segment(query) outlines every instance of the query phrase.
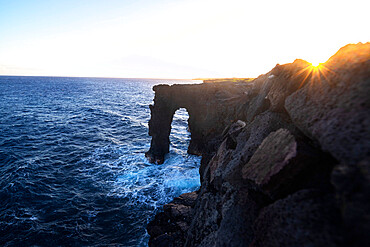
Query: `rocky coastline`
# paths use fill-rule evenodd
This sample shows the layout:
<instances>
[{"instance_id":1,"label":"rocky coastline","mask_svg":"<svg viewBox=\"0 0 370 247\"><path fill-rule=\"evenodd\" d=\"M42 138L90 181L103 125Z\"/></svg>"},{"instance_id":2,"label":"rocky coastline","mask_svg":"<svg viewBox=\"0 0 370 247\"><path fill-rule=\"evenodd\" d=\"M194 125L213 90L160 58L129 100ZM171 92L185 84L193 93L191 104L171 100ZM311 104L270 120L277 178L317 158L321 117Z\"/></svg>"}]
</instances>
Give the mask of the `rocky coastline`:
<instances>
[{"instance_id":1,"label":"rocky coastline","mask_svg":"<svg viewBox=\"0 0 370 247\"><path fill-rule=\"evenodd\" d=\"M278 65L267 73L251 81L219 81L190 85L158 85L153 88L155 92L154 105L150 105L151 115L149 126L149 134L152 138L150 150L145 154L151 163L162 164L169 149L169 138L173 115L178 108L185 108L189 114L188 124L191 136L188 152L202 156L200 171L202 185L198 191L181 195L165 206L148 225L147 230L150 236L149 246L272 246L370 246L370 132L370 43L344 46L325 63L315 68L306 61L297 59L291 64Z\"/></svg>"}]
</instances>

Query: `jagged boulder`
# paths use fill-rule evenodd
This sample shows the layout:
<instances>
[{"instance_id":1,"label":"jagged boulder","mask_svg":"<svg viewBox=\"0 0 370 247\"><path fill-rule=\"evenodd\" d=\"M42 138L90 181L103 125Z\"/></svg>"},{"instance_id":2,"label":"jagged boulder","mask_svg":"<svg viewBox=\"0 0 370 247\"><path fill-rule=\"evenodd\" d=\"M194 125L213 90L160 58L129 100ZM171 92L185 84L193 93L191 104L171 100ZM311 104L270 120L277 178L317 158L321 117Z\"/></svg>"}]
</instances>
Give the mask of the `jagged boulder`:
<instances>
[{"instance_id":1,"label":"jagged boulder","mask_svg":"<svg viewBox=\"0 0 370 247\"><path fill-rule=\"evenodd\" d=\"M210 181L217 187L223 181L227 181L233 184L238 183L241 173L242 166L246 163L257 149L264 139L266 137L273 131L275 131L281 128L288 128L294 133L298 133L296 128L289 123L289 119L285 118L285 116L279 113L267 111L259 115L248 125L241 130L236 138L232 133L225 135L224 139L215 155L209 163L205 173L206 176L209 176Z\"/></svg>"},{"instance_id":2,"label":"jagged boulder","mask_svg":"<svg viewBox=\"0 0 370 247\"><path fill-rule=\"evenodd\" d=\"M304 142L295 138L288 129L280 129L269 134L254 153L248 163L243 166L242 173L243 178L253 181L262 191L272 199L280 198L300 189L306 187L319 186L323 187L323 181L328 181L335 162L329 155L323 153Z\"/></svg>"}]
</instances>

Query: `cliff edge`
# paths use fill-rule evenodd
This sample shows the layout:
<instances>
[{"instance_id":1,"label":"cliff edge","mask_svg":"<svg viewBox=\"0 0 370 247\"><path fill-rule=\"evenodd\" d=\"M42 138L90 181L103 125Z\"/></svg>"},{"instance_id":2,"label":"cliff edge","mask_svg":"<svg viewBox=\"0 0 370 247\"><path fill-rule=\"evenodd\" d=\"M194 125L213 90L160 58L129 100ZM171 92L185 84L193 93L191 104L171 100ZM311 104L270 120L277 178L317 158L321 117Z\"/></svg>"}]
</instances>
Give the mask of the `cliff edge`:
<instances>
[{"instance_id":1,"label":"cliff edge","mask_svg":"<svg viewBox=\"0 0 370 247\"><path fill-rule=\"evenodd\" d=\"M147 229L150 236L150 246L333 246L370 246L370 137L370 43L357 43L343 47L325 63L315 67L303 60L297 60L290 64L278 65L269 72L250 82L218 82L193 85L159 85L154 87L155 95L148 132L152 136L151 149L145 154L151 162L162 163L169 150L169 138L173 113L180 108L186 108L189 114L189 128L192 138L187 152L203 156L200 169L201 185L199 191L182 195L169 204L148 225Z\"/></svg>"}]
</instances>

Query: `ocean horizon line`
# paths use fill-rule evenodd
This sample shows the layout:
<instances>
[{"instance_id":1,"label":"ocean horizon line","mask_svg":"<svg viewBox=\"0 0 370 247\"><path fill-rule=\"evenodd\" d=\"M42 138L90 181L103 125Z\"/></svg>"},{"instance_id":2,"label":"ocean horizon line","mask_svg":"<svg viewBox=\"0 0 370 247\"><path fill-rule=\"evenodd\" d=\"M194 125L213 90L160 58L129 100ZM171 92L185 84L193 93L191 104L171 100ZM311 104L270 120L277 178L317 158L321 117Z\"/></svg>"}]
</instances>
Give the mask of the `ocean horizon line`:
<instances>
[{"instance_id":1,"label":"ocean horizon line","mask_svg":"<svg viewBox=\"0 0 370 247\"><path fill-rule=\"evenodd\" d=\"M140 79L149 80L200 80L202 79L192 78L155 78L135 77L109 77L89 76L59 76L39 75L41 76L35 75L0 75L0 77L34 77L53 78L87 78L106 79L133 79L142 80Z\"/></svg>"}]
</instances>

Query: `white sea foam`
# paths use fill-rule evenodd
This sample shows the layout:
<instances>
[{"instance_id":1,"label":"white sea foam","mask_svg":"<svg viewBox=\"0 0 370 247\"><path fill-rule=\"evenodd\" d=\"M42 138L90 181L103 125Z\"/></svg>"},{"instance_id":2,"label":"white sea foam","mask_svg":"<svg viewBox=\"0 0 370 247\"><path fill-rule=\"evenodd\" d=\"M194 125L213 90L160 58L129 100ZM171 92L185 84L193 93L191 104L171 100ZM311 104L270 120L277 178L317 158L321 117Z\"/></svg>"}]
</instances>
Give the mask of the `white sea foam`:
<instances>
[{"instance_id":1,"label":"white sea foam","mask_svg":"<svg viewBox=\"0 0 370 247\"><path fill-rule=\"evenodd\" d=\"M120 162L121 168L117 173L116 181L112 181L111 191L108 196L124 197L128 199L130 204L138 205L136 204L144 203L148 206L156 208L168 202L178 195L195 190L200 186L199 169L200 158L192 155L182 155L172 151L166 158L165 162L161 165L149 164L144 156L140 154L124 158L125 162Z\"/></svg>"}]
</instances>

